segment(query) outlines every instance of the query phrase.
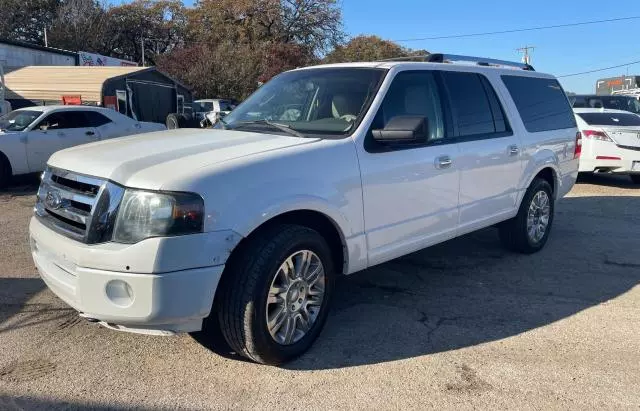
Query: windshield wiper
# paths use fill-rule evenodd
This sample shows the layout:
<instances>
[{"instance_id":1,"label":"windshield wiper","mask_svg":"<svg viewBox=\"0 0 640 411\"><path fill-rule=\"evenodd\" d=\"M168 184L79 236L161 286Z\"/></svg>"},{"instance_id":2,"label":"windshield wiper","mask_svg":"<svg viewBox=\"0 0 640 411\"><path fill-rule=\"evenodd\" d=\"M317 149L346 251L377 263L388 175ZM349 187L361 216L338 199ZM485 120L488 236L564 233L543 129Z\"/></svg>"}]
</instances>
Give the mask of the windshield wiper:
<instances>
[{"instance_id":1,"label":"windshield wiper","mask_svg":"<svg viewBox=\"0 0 640 411\"><path fill-rule=\"evenodd\" d=\"M289 134L297 137L306 138L307 136L300 132L292 128L288 125L274 122L266 119L262 119L258 120L242 121L235 123L240 126L245 125L250 125L254 124L263 125L267 125ZM227 123L224 124L227 125Z\"/></svg>"}]
</instances>

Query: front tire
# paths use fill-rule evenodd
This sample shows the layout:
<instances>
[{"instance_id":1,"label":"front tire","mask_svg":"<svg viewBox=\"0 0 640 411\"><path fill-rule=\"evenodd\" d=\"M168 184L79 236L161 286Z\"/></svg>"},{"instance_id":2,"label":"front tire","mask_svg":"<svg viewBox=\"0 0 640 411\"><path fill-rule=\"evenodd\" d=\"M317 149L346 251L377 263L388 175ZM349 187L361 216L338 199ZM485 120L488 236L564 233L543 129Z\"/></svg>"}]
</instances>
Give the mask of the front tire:
<instances>
[{"instance_id":1,"label":"front tire","mask_svg":"<svg viewBox=\"0 0 640 411\"><path fill-rule=\"evenodd\" d=\"M230 271L222 278L220 298L216 305L222 334L233 351L258 363L276 365L293 359L307 351L322 330L327 317L334 284L334 268L330 249L323 237L310 228L294 225L279 225L258 233L234 256L228 267Z\"/></svg>"},{"instance_id":2,"label":"front tire","mask_svg":"<svg viewBox=\"0 0 640 411\"><path fill-rule=\"evenodd\" d=\"M12 177L12 169L9 161L3 153L0 153L0 190L4 190L8 186L11 181Z\"/></svg>"},{"instance_id":3,"label":"front tire","mask_svg":"<svg viewBox=\"0 0 640 411\"><path fill-rule=\"evenodd\" d=\"M531 254L540 251L546 243L551 230L554 214L554 200L552 188L546 180L537 177L532 183L525 194L516 217L510 220L504 222L499 225L499 233L501 241L506 248L514 251L526 254Z\"/></svg>"}]
</instances>

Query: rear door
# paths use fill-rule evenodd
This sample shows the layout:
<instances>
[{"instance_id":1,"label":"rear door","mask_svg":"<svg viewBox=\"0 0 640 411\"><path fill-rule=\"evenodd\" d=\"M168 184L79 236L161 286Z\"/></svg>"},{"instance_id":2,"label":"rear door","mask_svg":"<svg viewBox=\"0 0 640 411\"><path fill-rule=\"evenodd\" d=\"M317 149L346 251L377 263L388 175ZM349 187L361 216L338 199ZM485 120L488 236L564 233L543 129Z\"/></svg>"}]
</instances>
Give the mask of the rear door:
<instances>
[{"instance_id":1,"label":"rear door","mask_svg":"<svg viewBox=\"0 0 640 411\"><path fill-rule=\"evenodd\" d=\"M96 132L94 128L88 126L86 117L82 111L74 110L52 112L41 120L27 135L27 158L30 172L43 171L49 158L54 152L67 148L90 142L95 140Z\"/></svg>"},{"instance_id":2,"label":"rear door","mask_svg":"<svg viewBox=\"0 0 640 411\"><path fill-rule=\"evenodd\" d=\"M521 143L508 122L502 106L490 81L483 74L467 72L442 71L443 83L448 95L448 103L452 117L454 134L459 148L459 157L458 166L460 174L459 221L458 234L462 234L504 219L505 215L512 213L516 205L518 183L522 173L522 162L520 154Z\"/></svg>"}]
</instances>

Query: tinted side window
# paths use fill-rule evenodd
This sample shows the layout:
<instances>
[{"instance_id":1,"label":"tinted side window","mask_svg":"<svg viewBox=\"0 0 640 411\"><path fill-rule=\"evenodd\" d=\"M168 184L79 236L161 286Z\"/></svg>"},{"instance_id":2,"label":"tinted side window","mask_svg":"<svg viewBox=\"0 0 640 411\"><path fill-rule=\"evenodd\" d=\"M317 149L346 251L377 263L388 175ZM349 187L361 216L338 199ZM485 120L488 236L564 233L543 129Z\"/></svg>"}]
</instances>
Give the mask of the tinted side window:
<instances>
[{"instance_id":1,"label":"tinted side window","mask_svg":"<svg viewBox=\"0 0 640 411\"><path fill-rule=\"evenodd\" d=\"M443 114L437 85L433 73L428 71L406 71L397 74L392 83L373 122L372 129L382 129L391 118L402 115L421 116L426 118L430 141L445 138Z\"/></svg>"},{"instance_id":2,"label":"tinted side window","mask_svg":"<svg viewBox=\"0 0 640 411\"><path fill-rule=\"evenodd\" d=\"M454 120L457 125L457 136L466 136L482 134L488 134L496 132L491 106L486 93L480 76L474 73L452 72L442 72L442 76L450 99Z\"/></svg>"},{"instance_id":3,"label":"tinted side window","mask_svg":"<svg viewBox=\"0 0 640 411\"><path fill-rule=\"evenodd\" d=\"M576 126L574 115L568 100L562 88L557 80L519 76L503 75L502 78L516 105L527 131L532 132L572 128Z\"/></svg>"},{"instance_id":4,"label":"tinted side window","mask_svg":"<svg viewBox=\"0 0 640 411\"><path fill-rule=\"evenodd\" d=\"M497 96L493 87L488 80L484 76L480 75L481 80L485 89L491 108L493 115L495 131L498 133L506 132L507 131L511 131L509 124L505 117L503 108Z\"/></svg>"},{"instance_id":5,"label":"tinted side window","mask_svg":"<svg viewBox=\"0 0 640 411\"><path fill-rule=\"evenodd\" d=\"M73 128L84 127L85 119L81 112L55 112L44 118L37 127L43 130L72 129Z\"/></svg>"},{"instance_id":6,"label":"tinted side window","mask_svg":"<svg viewBox=\"0 0 640 411\"><path fill-rule=\"evenodd\" d=\"M87 121L86 123L86 127L98 127L110 123L111 121L109 118L100 113L93 111L87 111L83 112L85 116Z\"/></svg>"}]
</instances>

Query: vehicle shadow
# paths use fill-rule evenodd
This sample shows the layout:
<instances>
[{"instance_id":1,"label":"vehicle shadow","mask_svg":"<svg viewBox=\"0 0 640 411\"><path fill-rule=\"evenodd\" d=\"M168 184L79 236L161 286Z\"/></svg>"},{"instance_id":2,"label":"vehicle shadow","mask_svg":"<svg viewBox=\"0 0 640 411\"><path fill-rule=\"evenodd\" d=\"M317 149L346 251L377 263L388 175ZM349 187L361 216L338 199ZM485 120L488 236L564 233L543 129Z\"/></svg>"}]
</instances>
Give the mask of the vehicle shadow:
<instances>
[{"instance_id":1,"label":"vehicle shadow","mask_svg":"<svg viewBox=\"0 0 640 411\"><path fill-rule=\"evenodd\" d=\"M540 253L528 256L509 253L501 248L495 229L486 229L372 268L339 281L326 328L309 352L284 368L299 370L331 369L399 360L467 347L511 337L558 321L621 295L640 283L640 255L629 255L628 250L637 249L638 231L628 229L640 224L640 197L576 197L563 199L558 205L552 234L546 248Z\"/></svg>"},{"instance_id":2,"label":"vehicle shadow","mask_svg":"<svg viewBox=\"0 0 640 411\"><path fill-rule=\"evenodd\" d=\"M28 304L29 300L45 288L45 283L39 278L0 278L0 333L9 329L5 323L19 313L33 313L43 311L50 311L49 306L41 307L41 304Z\"/></svg>"},{"instance_id":3,"label":"vehicle shadow","mask_svg":"<svg viewBox=\"0 0 640 411\"><path fill-rule=\"evenodd\" d=\"M604 173L580 173L577 180L577 184L589 184L607 186L621 188L633 189L640 188L640 185L634 184L628 176L624 175L616 175Z\"/></svg>"},{"instance_id":4,"label":"vehicle shadow","mask_svg":"<svg viewBox=\"0 0 640 411\"><path fill-rule=\"evenodd\" d=\"M87 410L87 409L99 411L104 410L112 410L116 411L123 410L161 410L170 408L142 408L138 406L124 405L115 405L111 402L108 404L59 401L50 398L30 396L17 396L0 394L0 409L8 411L37 410L50 410L54 409L59 410Z\"/></svg>"},{"instance_id":5,"label":"vehicle shadow","mask_svg":"<svg viewBox=\"0 0 640 411\"><path fill-rule=\"evenodd\" d=\"M40 173L33 173L29 174L23 175L13 177L8 187L4 189L0 190L0 195L19 196L31 196L36 194L40 181Z\"/></svg>"}]
</instances>

